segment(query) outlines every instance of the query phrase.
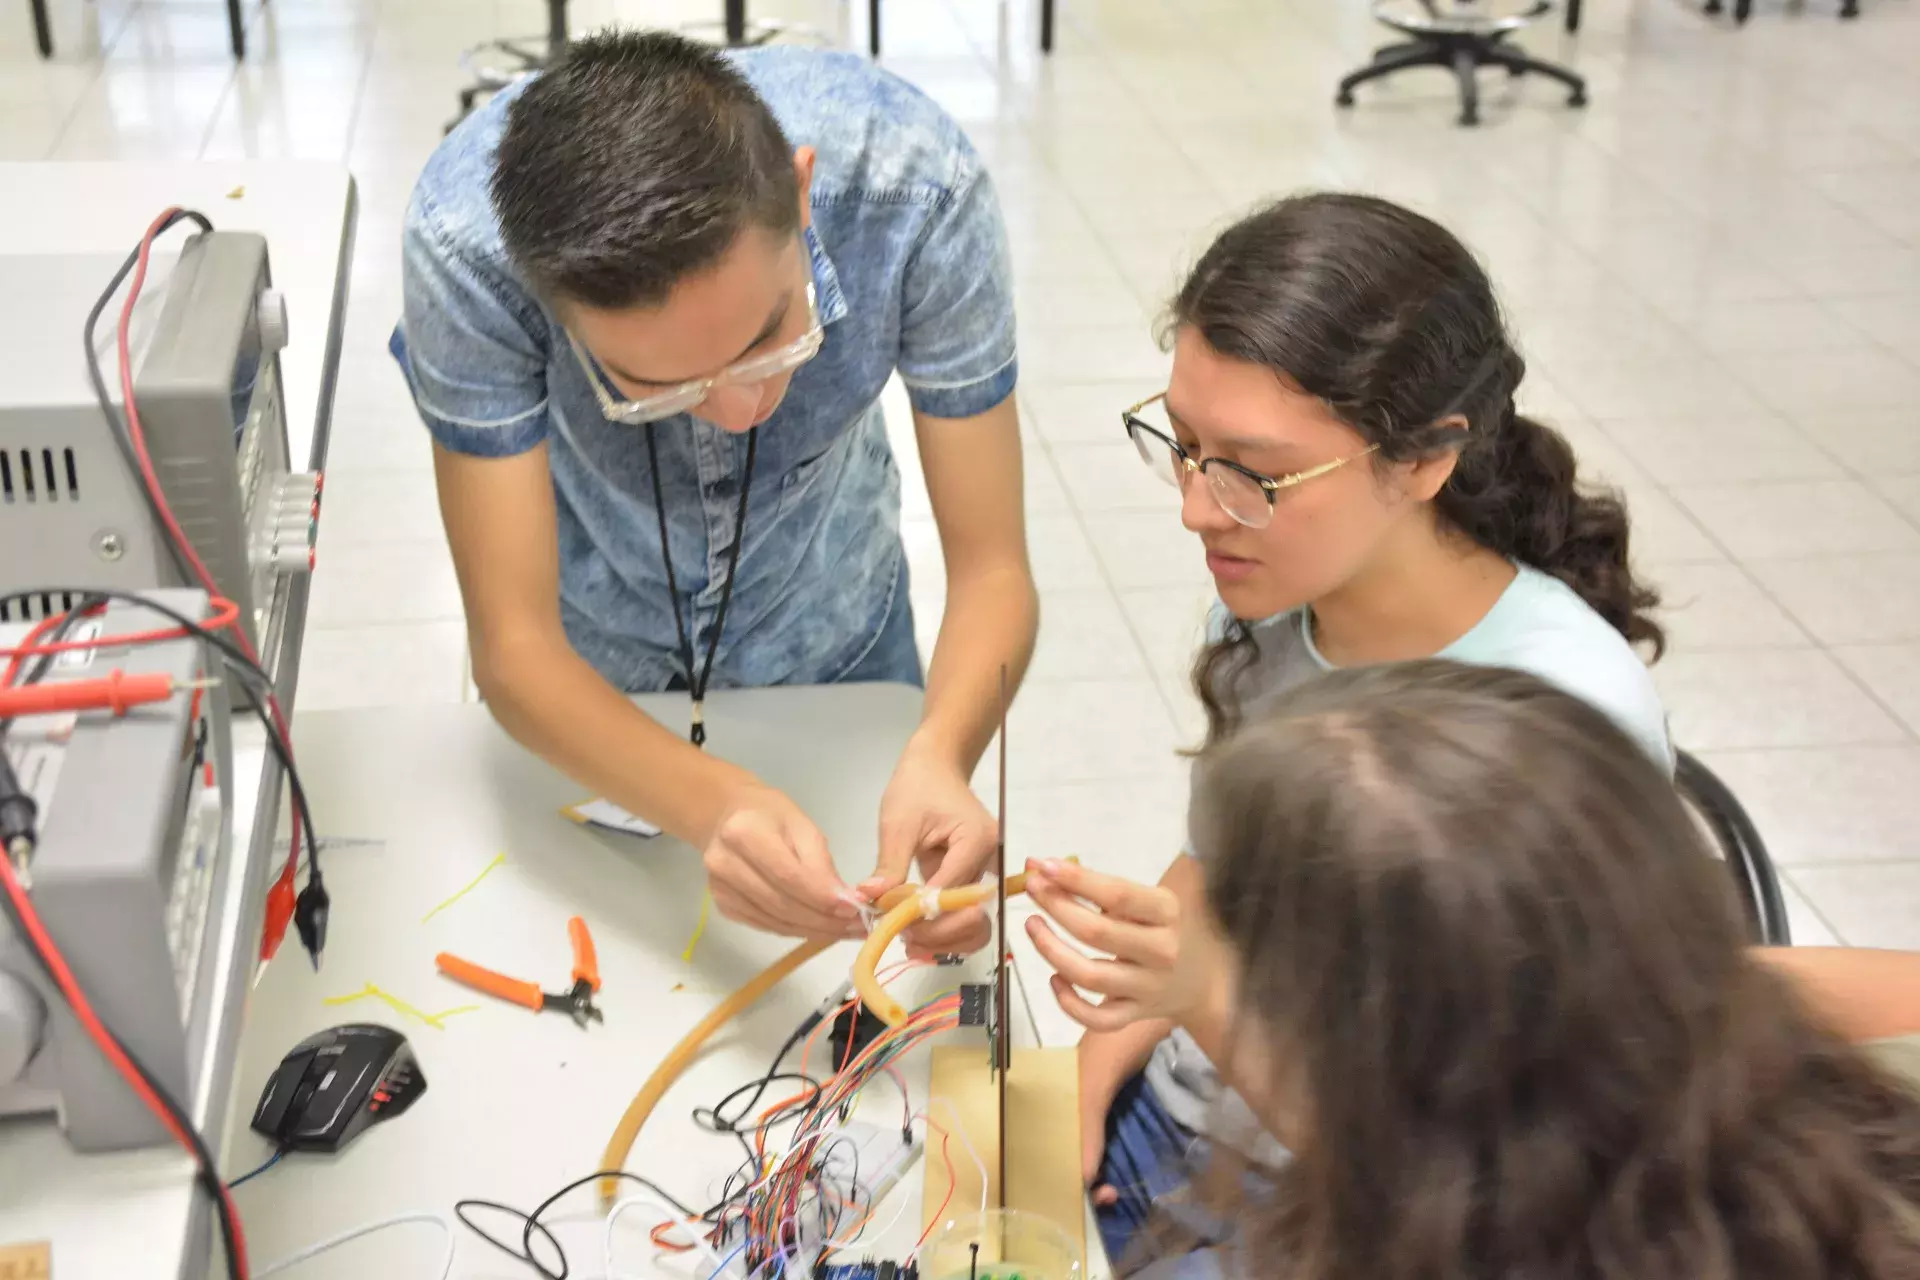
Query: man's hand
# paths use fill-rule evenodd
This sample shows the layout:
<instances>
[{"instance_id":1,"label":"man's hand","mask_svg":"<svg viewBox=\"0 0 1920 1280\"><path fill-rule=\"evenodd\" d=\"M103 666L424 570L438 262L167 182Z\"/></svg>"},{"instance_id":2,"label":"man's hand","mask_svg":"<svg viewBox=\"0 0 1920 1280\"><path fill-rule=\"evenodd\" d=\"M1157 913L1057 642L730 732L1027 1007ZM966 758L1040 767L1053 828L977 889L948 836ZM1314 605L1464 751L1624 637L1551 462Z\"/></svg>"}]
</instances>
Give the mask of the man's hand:
<instances>
[{"instance_id":1,"label":"man's hand","mask_svg":"<svg viewBox=\"0 0 1920 1280\"><path fill-rule=\"evenodd\" d=\"M771 933L810 938L852 938L864 935L853 891L840 880L821 831L781 792L751 782L735 790L702 853L714 901L724 916Z\"/></svg>"},{"instance_id":2,"label":"man's hand","mask_svg":"<svg viewBox=\"0 0 1920 1280\"><path fill-rule=\"evenodd\" d=\"M1147 1019L1183 1020L1211 990L1231 983L1230 954L1199 911L1185 910L1176 892L1097 873L1075 864L1050 860L1028 864L1027 894L1053 922L1031 916L1026 927L1035 947L1056 971L1049 981L1064 1012L1094 1031L1110 1031ZM1084 956L1061 938L1060 932L1111 959Z\"/></svg>"},{"instance_id":3,"label":"man's hand","mask_svg":"<svg viewBox=\"0 0 1920 1280\"><path fill-rule=\"evenodd\" d=\"M997 826L958 768L932 754L911 749L903 756L881 801L879 863L874 875L860 885L860 892L870 902L907 880L910 869L917 863L926 885L948 887L974 882L987 869L997 843ZM914 926L904 935L909 955L916 957L976 951L989 943L992 931L984 908L972 907Z\"/></svg>"}]
</instances>

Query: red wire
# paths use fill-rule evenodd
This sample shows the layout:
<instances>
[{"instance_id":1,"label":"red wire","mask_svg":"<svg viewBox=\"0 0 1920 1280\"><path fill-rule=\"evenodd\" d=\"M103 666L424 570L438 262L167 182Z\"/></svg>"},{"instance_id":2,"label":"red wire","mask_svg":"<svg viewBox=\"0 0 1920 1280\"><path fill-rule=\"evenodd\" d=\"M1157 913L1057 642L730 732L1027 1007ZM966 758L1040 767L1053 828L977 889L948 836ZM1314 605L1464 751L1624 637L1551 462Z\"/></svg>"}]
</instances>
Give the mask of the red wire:
<instances>
[{"instance_id":1,"label":"red wire","mask_svg":"<svg viewBox=\"0 0 1920 1280\"><path fill-rule=\"evenodd\" d=\"M950 1156L951 1130L942 1129L941 1157L948 1173L948 1186L946 1194L934 1215L929 1219L910 1256L916 1255L925 1244L951 1203L957 1183L957 1172Z\"/></svg>"},{"instance_id":2,"label":"red wire","mask_svg":"<svg viewBox=\"0 0 1920 1280\"><path fill-rule=\"evenodd\" d=\"M660 1237L666 1232L678 1228L684 1224L671 1220L657 1225L650 1231L650 1238L655 1245L665 1251L675 1253L691 1252L696 1247L691 1244L681 1244L665 1240ZM687 1223L698 1223L700 1218L686 1219Z\"/></svg>"},{"instance_id":3,"label":"red wire","mask_svg":"<svg viewBox=\"0 0 1920 1280\"><path fill-rule=\"evenodd\" d=\"M66 615L43 616L29 631L23 643L23 649L16 651L3 651L9 659L4 673L0 673L0 688L10 688L15 683L24 657L36 652L35 643L53 630Z\"/></svg>"},{"instance_id":4,"label":"red wire","mask_svg":"<svg viewBox=\"0 0 1920 1280\"><path fill-rule=\"evenodd\" d=\"M132 313L147 273L152 246L159 233L181 210L170 206L155 219L143 237L116 331L116 344L123 405L130 438L145 487L171 539L209 595L219 595L212 577L170 510L146 446L134 389L129 335ZM291 829L287 863L269 893L269 918L262 942L263 960L272 958L288 924L282 913L292 914L292 884L297 874L303 816L298 796L290 797ZM291 735L277 698L270 687L263 690L276 732L280 735L288 760L292 759ZM243 653L258 666L259 658L244 630L236 629L236 640Z\"/></svg>"},{"instance_id":5,"label":"red wire","mask_svg":"<svg viewBox=\"0 0 1920 1280\"><path fill-rule=\"evenodd\" d=\"M198 1161L191 1136L187 1133L103 1025L46 930L29 897L15 875L10 859L0 857L0 884L11 901L23 925L81 1026L142 1102L158 1117L174 1141ZM212 1180L224 1204L233 1234L233 1247L239 1275L250 1275L241 1220L228 1191L211 1168L203 1172Z\"/></svg>"},{"instance_id":6,"label":"red wire","mask_svg":"<svg viewBox=\"0 0 1920 1280\"><path fill-rule=\"evenodd\" d=\"M11 685L21 659L56 655L61 653L144 644L189 637L193 634L184 628L176 627L52 644L35 644L36 638L52 628L44 624L56 624L67 616L61 613L42 620L19 648L0 649L0 655L11 659L5 677L0 679L0 684ZM216 612L202 626L208 630L220 630L232 625L238 618L238 605L215 595L209 602Z\"/></svg>"}]
</instances>

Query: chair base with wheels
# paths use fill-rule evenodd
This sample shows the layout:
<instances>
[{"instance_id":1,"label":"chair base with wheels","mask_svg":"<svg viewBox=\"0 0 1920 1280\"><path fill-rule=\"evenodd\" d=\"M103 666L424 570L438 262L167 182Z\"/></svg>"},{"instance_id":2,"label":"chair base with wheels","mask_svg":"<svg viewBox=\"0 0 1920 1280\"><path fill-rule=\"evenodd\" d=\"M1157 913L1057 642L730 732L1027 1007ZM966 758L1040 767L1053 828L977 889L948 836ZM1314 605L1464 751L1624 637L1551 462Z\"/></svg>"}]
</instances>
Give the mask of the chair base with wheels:
<instances>
[{"instance_id":1,"label":"chair base with wheels","mask_svg":"<svg viewBox=\"0 0 1920 1280\"><path fill-rule=\"evenodd\" d=\"M1728 866L1757 942L1769 946L1791 946L1791 936L1780 879L1765 845L1751 820L1732 792L1703 762L1681 750L1676 753L1675 785L1684 803L1705 828Z\"/></svg>"},{"instance_id":2,"label":"chair base with wheels","mask_svg":"<svg viewBox=\"0 0 1920 1280\"><path fill-rule=\"evenodd\" d=\"M468 50L461 58L462 65L474 75L474 82L459 92L459 114L443 130L450 133L473 109L480 97L500 91L543 69L561 55L569 41L566 12L567 0L547 0L548 30L542 43L540 36L494 40ZM725 0L722 19L717 22L693 23L675 29L685 34L706 33L723 34L728 47L750 47L766 43L778 37L800 35L825 45L827 37L807 27L774 21L750 22L746 14L746 0Z\"/></svg>"},{"instance_id":3,"label":"chair base with wheels","mask_svg":"<svg viewBox=\"0 0 1920 1280\"><path fill-rule=\"evenodd\" d=\"M36 49L43 60L52 58L54 51L51 21L46 0L28 0L34 28ZM246 36L242 0L224 0L232 55L237 60L244 59L246 51Z\"/></svg>"},{"instance_id":4,"label":"chair base with wheels","mask_svg":"<svg viewBox=\"0 0 1920 1280\"><path fill-rule=\"evenodd\" d=\"M1508 38L1551 10L1549 0L1537 0L1526 11L1501 16L1488 13L1486 0L1420 0L1417 13L1403 10L1386 0L1374 6L1374 17L1410 38L1377 50L1370 63L1341 79L1336 97L1337 106L1353 106L1353 91L1358 85L1414 67L1451 68L1458 80L1461 102L1460 124L1470 126L1480 123L1477 72L1484 66L1504 67L1510 77L1529 73L1558 81L1569 88L1568 106L1578 107L1586 105L1586 81L1566 67L1535 58L1507 43Z\"/></svg>"},{"instance_id":5,"label":"chair base with wheels","mask_svg":"<svg viewBox=\"0 0 1920 1280\"><path fill-rule=\"evenodd\" d=\"M1752 0L1734 0L1733 15L1737 25L1744 25L1750 17L1752 8ZM1842 0L1838 16L1842 19L1858 18L1860 12L1857 0ZM1724 0L1707 0L1703 12L1709 16L1717 16L1725 11Z\"/></svg>"},{"instance_id":6,"label":"chair base with wheels","mask_svg":"<svg viewBox=\"0 0 1920 1280\"><path fill-rule=\"evenodd\" d=\"M1040 15L1039 47L1043 54L1050 54L1053 50L1055 29L1055 0L1040 0ZM877 60L881 55L881 18L882 0L868 0L868 39L870 56Z\"/></svg>"},{"instance_id":7,"label":"chair base with wheels","mask_svg":"<svg viewBox=\"0 0 1920 1280\"><path fill-rule=\"evenodd\" d=\"M473 82L459 92L459 113L444 129L450 133L472 110L480 97L498 92L537 72L558 58L568 43L567 0L547 0L548 29L544 37L507 38L487 42L468 50L461 58L461 65L474 76Z\"/></svg>"}]
</instances>

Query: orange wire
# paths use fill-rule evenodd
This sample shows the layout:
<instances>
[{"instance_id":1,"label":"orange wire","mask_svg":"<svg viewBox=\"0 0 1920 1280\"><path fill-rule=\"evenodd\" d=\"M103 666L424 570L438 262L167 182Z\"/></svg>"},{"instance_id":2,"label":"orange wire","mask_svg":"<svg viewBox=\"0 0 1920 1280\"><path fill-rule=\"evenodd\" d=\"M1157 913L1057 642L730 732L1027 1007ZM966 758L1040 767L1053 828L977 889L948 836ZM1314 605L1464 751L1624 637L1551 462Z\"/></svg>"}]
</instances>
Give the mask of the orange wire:
<instances>
[{"instance_id":1,"label":"orange wire","mask_svg":"<svg viewBox=\"0 0 1920 1280\"><path fill-rule=\"evenodd\" d=\"M664 1240L660 1237L664 1232L678 1228L682 1224L671 1220L657 1225L650 1231L650 1238L655 1245L663 1250L674 1253L692 1252L695 1246L691 1244L680 1244ZM691 1223L700 1222L699 1218L690 1218L685 1221Z\"/></svg>"},{"instance_id":2,"label":"orange wire","mask_svg":"<svg viewBox=\"0 0 1920 1280\"><path fill-rule=\"evenodd\" d=\"M834 1022L847 1010L860 1004L858 995L851 997L837 1008L833 1014L817 1023L804 1041L800 1066L800 1074L807 1075L811 1051L822 1029Z\"/></svg>"},{"instance_id":3,"label":"orange wire","mask_svg":"<svg viewBox=\"0 0 1920 1280\"><path fill-rule=\"evenodd\" d=\"M957 1172L950 1155L951 1132L942 1128L941 1156L948 1175L948 1186L946 1194L936 1212L929 1218L925 1227L909 1256L914 1256L923 1247L951 1203L957 1184Z\"/></svg>"}]
</instances>

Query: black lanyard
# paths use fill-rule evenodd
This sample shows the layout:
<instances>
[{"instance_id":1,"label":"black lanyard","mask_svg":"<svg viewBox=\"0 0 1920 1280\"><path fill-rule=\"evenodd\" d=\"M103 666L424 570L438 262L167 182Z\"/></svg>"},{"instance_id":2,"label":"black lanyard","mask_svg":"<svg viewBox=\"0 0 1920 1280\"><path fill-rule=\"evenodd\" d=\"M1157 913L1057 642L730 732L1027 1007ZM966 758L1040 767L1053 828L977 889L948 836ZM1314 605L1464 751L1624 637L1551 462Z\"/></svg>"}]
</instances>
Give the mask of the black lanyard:
<instances>
[{"instance_id":1,"label":"black lanyard","mask_svg":"<svg viewBox=\"0 0 1920 1280\"><path fill-rule=\"evenodd\" d=\"M757 427L749 429L744 472L741 480L733 542L728 552L727 566L714 626L701 667L696 673L691 635L683 613L670 548L665 500L654 423L648 422L645 430L662 550L680 655L692 701L690 740L697 748L705 743L704 700L734 586L742 544L757 443Z\"/></svg>"}]
</instances>

